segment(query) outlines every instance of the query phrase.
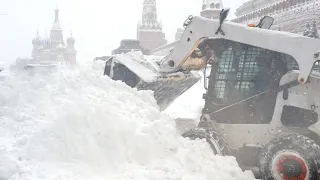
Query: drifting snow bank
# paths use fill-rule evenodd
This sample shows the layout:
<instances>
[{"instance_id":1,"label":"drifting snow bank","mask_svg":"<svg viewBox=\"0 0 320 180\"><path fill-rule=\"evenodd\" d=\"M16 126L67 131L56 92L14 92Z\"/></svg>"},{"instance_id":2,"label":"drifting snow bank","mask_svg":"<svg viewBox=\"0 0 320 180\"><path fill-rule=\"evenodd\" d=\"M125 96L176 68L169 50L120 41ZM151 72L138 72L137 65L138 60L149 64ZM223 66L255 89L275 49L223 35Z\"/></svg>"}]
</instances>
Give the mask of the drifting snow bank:
<instances>
[{"instance_id":1,"label":"drifting snow bank","mask_svg":"<svg viewBox=\"0 0 320 180\"><path fill-rule=\"evenodd\" d=\"M14 74L4 77L0 84L0 180L72 179L109 180L213 180L228 180L235 179L239 180L254 179L251 172L242 172L233 157L227 157L213 156L209 146L203 141L191 141L181 138L175 127L174 121L158 111L151 92L134 90L119 82L114 82L105 76L101 76L101 71L97 72L90 67L85 67L71 72L65 71L31 76L26 73Z\"/></svg>"}]
</instances>

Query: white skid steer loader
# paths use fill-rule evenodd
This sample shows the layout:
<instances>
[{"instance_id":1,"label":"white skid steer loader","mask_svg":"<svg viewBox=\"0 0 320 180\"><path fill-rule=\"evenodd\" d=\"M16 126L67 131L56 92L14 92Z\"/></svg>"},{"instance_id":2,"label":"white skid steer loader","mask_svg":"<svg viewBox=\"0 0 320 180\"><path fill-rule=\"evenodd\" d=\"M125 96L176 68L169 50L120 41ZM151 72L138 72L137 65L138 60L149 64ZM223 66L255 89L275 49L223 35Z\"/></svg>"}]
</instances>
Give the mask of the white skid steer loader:
<instances>
[{"instance_id":1,"label":"white skid steer loader","mask_svg":"<svg viewBox=\"0 0 320 180\"><path fill-rule=\"evenodd\" d=\"M225 21L229 10L222 10L219 20L212 20L196 16L190 16L185 23L185 29L181 39L163 59L154 62L138 61L136 57L116 56L106 63L105 74L116 80L122 80L130 86L140 89L152 89L161 109L165 109L173 100L197 82L200 78L199 74L192 72L211 66L211 71L209 75L205 75L205 84L206 92L203 96L205 103L198 127L183 132L183 136L192 139L206 139L215 154L235 156L242 167L259 167L259 173L261 178L269 180L309 180L320 179L320 123L319 119L320 109L320 74L316 70L320 56L320 40L289 33L269 30L274 19L267 17L263 18L257 26L253 27Z\"/></svg>"}]
</instances>

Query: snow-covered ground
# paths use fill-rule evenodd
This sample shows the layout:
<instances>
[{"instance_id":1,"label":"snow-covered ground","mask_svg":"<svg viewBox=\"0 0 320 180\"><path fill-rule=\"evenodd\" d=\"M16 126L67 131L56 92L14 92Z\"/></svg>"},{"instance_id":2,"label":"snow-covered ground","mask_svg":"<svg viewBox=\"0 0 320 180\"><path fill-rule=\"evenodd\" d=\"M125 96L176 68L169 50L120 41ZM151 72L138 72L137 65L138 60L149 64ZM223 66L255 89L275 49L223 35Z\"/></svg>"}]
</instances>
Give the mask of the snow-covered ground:
<instances>
[{"instance_id":1,"label":"snow-covered ground","mask_svg":"<svg viewBox=\"0 0 320 180\"><path fill-rule=\"evenodd\" d=\"M254 179L252 172L243 172L239 167L234 157L228 157L214 156L209 146L203 141L192 141L182 138L176 128L174 120L165 113L159 112L151 92L145 91L137 91L126 86L120 82L115 82L102 75L100 67L94 69L91 64L72 70L62 70L53 73L30 75L24 72L16 73L4 73L0 81L0 180L41 180L45 179L74 180L172 180L241 180ZM187 108L189 104L182 104L181 109L176 111ZM175 104L169 108L179 107Z\"/></svg>"}]
</instances>

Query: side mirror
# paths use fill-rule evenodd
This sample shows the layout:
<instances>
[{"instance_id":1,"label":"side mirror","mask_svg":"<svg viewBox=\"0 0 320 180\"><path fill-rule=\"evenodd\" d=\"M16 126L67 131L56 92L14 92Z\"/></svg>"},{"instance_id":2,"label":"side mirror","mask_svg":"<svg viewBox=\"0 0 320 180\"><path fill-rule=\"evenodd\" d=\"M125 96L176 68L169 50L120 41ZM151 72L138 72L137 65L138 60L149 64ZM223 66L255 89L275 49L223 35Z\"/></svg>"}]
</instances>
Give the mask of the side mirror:
<instances>
[{"instance_id":1,"label":"side mirror","mask_svg":"<svg viewBox=\"0 0 320 180\"><path fill-rule=\"evenodd\" d=\"M255 27L258 27L262 29L270 29L270 28L273 24L274 20L275 19L269 16L265 16L260 20L259 24Z\"/></svg>"},{"instance_id":2,"label":"side mirror","mask_svg":"<svg viewBox=\"0 0 320 180\"><path fill-rule=\"evenodd\" d=\"M228 9L223 9L221 10L219 20L221 25L223 22L224 22L228 15L230 10L230 8L226 8Z\"/></svg>"},{"instance_id":3,"label":"side mirror","mask_svg":"<svg viewBox=\"0 0 320 180\"><path fill-rule=\"evenodd\" d=\"M226 8L228 9L222 9L220 13L219 22L220 20L220 25L216 32L214 33L216 34L220 33L224 36L225 34L221 28L221 27L223 23L227 17L229 13L230 9L231 8Z\"/></svg>"}]
</instances>

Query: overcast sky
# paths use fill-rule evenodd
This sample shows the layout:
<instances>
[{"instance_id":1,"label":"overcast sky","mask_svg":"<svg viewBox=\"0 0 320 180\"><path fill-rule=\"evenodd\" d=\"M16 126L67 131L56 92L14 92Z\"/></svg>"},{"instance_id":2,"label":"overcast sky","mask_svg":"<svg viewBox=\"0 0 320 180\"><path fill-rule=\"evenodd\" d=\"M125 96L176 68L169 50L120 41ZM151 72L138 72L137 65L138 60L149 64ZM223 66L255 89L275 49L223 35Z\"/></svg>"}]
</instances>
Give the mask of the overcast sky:
<instances>
[{"instance_id":1,"label":"overcast sky","mask_svg":"<svg viewBox=\"0 0 320 180\"><path fill-rule=\"evenodd\" d=\"M65 37L70 35L71 30L76 40L75 46L78 52L78 61L91 60L96 56L110 55L112 50L118 47L121 39L128 38L136 38L137 21L141 18L143 0L0 0L0 14L4 13L9 14L5 16L0 15L0 62L12 62L18 57L30 57L32 48L32 39L36 34L37 26L42 37L49 34L54 18L54 10L57 6L60 11L60 21L63 31ZM199 15L201 8L202 0L157 0L158 17L162 22L166 37L169 42L173 41L175 33L177 28L181 27L185 19L190 15ZM235 16L233 14L237 7L247 0L223 0L224 6L232 9L229 19Z\"/></svg>"}]
</instances>

